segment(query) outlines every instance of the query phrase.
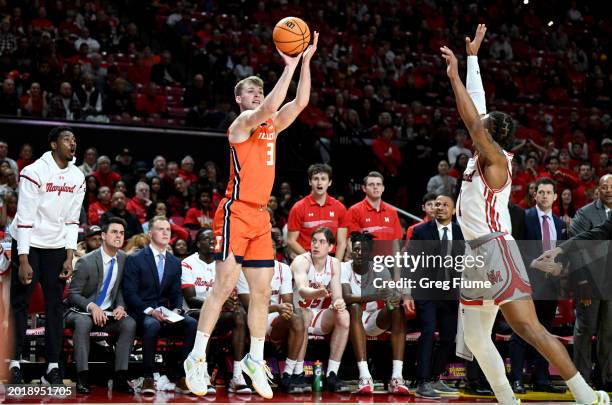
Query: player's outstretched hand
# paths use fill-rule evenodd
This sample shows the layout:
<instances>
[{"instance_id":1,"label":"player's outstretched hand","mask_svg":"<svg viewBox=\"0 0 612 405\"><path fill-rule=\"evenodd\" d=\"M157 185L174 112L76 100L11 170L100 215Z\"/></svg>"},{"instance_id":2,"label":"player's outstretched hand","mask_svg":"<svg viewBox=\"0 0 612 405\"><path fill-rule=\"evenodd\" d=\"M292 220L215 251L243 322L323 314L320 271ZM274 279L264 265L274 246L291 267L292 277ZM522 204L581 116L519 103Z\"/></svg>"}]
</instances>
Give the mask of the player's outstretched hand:
<instances>
[{"instance_id":1,"label":"player's outstretched hand","mask_svg":"<svg viewBox=\"0 0 612 405\"><path fill-rule=\"evenodd\" d=\"M308 63L316 51L318 42L319 34L317 31L314 31L314 36L313 43L307 47L307 48L303 53L303 58L305 63Z\"/></svg>"},{"instance_id":2,"label":"player's outstretched hand","mask_svg":"<svg viewBox=\"0 0 612 405\"><path fill-rule=\"evenodd\" d=\"M474 40L471 40L469 36L465 38L466 46L466 51L468 56L477 56L480 46L484 38L487 29L485 24L479 24L477 28L475 33Z\"/></svg>"},{"instance_id":3,"label":"player's outstretched hand","mask_svg":"<svg viewBox=\"0 0 612 405\"><path fill-rule=\"evenodd\" d=\"M449 78L453 79L459 77L458 70L458 65L457 60L453 52L446 45L440 48L442 56L446 62L447 66L447 74Z\"/></svg>"},{"instance_id":4,"label":"player's outstretched hand","mask_svg":"<svg viewBox=\"0 0 612 405\"><path fill-rule=\"evenodd\" d=\"M287 66L294 69L296 68L300 60L304 53L304 52L301 53L296 56L290 56L281 52L277 47L277 50L279 54L284 61L286 65Z\"/></svg>"}]
</instances>

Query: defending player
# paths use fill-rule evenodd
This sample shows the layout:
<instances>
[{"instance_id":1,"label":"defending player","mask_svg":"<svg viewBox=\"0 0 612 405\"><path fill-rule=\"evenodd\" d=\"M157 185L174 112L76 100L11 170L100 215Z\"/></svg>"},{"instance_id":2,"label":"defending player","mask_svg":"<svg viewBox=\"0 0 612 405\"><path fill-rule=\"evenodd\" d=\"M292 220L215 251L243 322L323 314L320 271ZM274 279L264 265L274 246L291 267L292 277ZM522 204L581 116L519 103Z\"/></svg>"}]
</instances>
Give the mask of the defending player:
<instances>
[{"instance_id":1,"label":"defending player","mask_svg":"<svg viewBox=\"0 0 612 405\"><path fill-rule=\"evenodd\" d=\"M447 46L441 48L460 115L469 132L477 152L467 165L457 205L457 218L468 245L465 255L485 257L485 267L467 267L463 274L464 281L492 281L492 287L484 289L462 289L460 304L465 343L477 359L500 403L505 404L518 404L506 376L503 361L491 339L492 328L499 308L514 331L539 351L559 372L579 403L592 404L610 403L606 393L593 391L577 371L562 344L539 323L530 294L531 290L527 274L518 250L513 242L509 212L507 207L511 188L511 167L512 155L505 150L511 148L514 141L515 123L509 115L499 112L486 113L485 99L476 55L487 28L480 24L473 42L466 38L468 61L467 90L459 77L456 57Z\"/></svg>"},{"instance_id":2,"label":"defending player","mask_svg":"<svg viewBox=\"0 0 612 405\"><path fill-rule=\"evenodd\" d=\"M369 271L367 259L369 255L372 235L366 232L361 233L355 232L351 234L351 261L341 263L341 280L344 300L348 306L351 318L350 331L350 337L357 361L359 372L358 394L371 394L373 390L373 380L368 369L366 353L366 336L377 336L388 330L392 333L391 342L393 357L392 363L393 367L391 379L388 386L389 394L409 395L409 390L405 384L402 372L405 346L406 324L400 304L400 296L395 297L389 290L384 290L387 302L391 304L394 309L390 310L378 295L362 295L362 276Z\"/></svg>"},{"instance_id":3,"label":"defending player","mask_svg":"<svg viewBox=\"0 0 612 405\"><path fill-rule=\"evenodd\" d=\"M287 342L287 357L281 381L281 390L292 394L301 393L308 390L310 386L305 384L303 368L303 362L298 365L297 360L306 332L301 311L293 307L293 280L290 268L287 264L274 260L274 273L271 284L271 295L268 310L268 316L266 334L266 340L280 346ZM250 290L244 275L241 271L237 285L238 296L247 309L250 301Z\"/></svg>"},{"instance_id":4,"label":"defending player","mask_svg":"<svg viewBox=\"0 0 612 405\"><path fill-rule=\"evenodd\" d=\"M309 333L317 335L325 335L332 333L330 344L330 355L326 375L327 387L330 392L347 392L349 387L337 376L340 363L348 338L350 320L342 294L340 279L340 262L329 254L335 242L333 234L329 228L322 227L316 229L312 234L310 251L297 256L291 264L291 269L295 281L296 303L302 310L303 318ZM309 334L305 334L304 341L298 357L298 362L303 362L306 352Z\"/></svg>"},{"instance_id":5,"label":"defending player","mask_svg":"<svg viewBox=\"0 0 612 405\"><path fill-rule=\"evenodd\" d=\"M235 99L241 111L228 130L230 153L230 179L225 197L219 204L213 223L216 242L215 246L217 277L210 295L203 305L194 347L184 364L187 385L195 395L205 395L209 382L206 359L206 347L222 306L236 285L241 270L243 271L251 290L248 318L248 324L251 335L250 351L241 362L241 368L250 378L257 393L265 398L272 398L273 394L269 382L271 375L263 357L266 324L274 262L272 253L271 227L266 206L273 186L275 171L275 147L277 135L291 124L308 103L311 85L310 70L310 61L316 50L319 35L315 31L313 44L297 57L290 57L279 52L286 65L276 85L267 97L263 97L263 82L257 77L249 77L239 82L235 88ZM302 56L303 58L296 98L279 109L285 98L293 75Z\"/></svg>"}]
</instances>

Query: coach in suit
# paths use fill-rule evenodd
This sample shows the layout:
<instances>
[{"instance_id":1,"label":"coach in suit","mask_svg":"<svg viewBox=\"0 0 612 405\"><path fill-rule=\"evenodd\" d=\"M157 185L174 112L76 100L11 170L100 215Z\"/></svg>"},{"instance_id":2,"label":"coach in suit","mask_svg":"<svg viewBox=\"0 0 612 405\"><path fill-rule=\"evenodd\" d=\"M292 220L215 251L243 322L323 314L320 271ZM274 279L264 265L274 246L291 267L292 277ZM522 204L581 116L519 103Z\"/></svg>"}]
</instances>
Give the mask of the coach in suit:
<instances>
[{"instance_id":1,"label":"coach in suit","mask_svg":"<svg viewBox=\"0 0 612 405\"><path fill-rule=\"evenodd\" d=\"M149 231L151 243L134 255L128 256L125 267L124 286L124 295L130 315L136 320L143 339L143 358L144 380L141 391L145 395L155 395L155 387L153 377L154 357L158 337L161 331L173 334L183 334L185 338L182 352L181 367L176 370L179 375L184 375L182 362L193 348L198 321L188 316L176 323L170 323L158 308L163 306L178 314L182 314L183 295L181 289L181 264L180 260L167 251L170 238L170 225L167 219L161 215L150 220ZM177 392L189 392L183 376L176 383Z\"/></svg>"},{"instance_id":2,"label":"coach in suit","mask_svg":"<svg viewBox=\"0 0 612 405\"><path fill-rule=\"evenodd\" d=\"M523 256L533 291L532 295L538 319L545 328L550 331L556 314L557 302L560 292L559 281L547 274L531 268L530 263L541 255L543 251L550 250L555 244L557 240L567 240L567 230L564 222L552 213L552 207L557 198L555 182L548 178L541 178L536 183L536 206L526 210L524 218L525 230L525 242L521 244ZM527 343L515 333L513 333L510 342L511 375L512 387L515 393L525 393L522 379ZM533 349L533 361L534 369L532 374L533 386L534 391L561 393L566 389L557 388L551 384L547 361Z\"/></svg>"},{"instance_id":3,"label":"coach in suit","mask_svg":"<svg viewBox=\"0 0 612 405\"><path fill-rule=\"evenodd\" d=\"M133 393L127 382L127 373L129 357L133 344L136 328L135 320L127 315L121 287L126 256L120 249L124 243L125 221L119 218L113 218L102 227L102 246L80 258L76 263L75 270L68 292L68 302L72 306L66 314L66 326L73 329L74 349L78 375L76 388L79 393L88 394L90 390L87 379L90 347L90 332L94 329L117 334L118 338L115 353L115 376L113 387L114 391Z\"/></svg>"},{"instance_id":4,"label":"coach in suit","mask_svg":"<svg viewBox=\"0 0 612 405\"><path fill-rule=\"evenodd\" d=\"M437 399L442 394L457 394L457 390L448 386L439 378L445 368L454 347L454 343L457 330L458 300L459 296L457 288L452 288L448 291L443 291L417 288L411 292L415 301L416 311L421 327L421 335L418 340L417 359L417 374L418 380L417 395L424 398ZM418 255L423 250L425 254L445 257L450 255L456 257L464 254L465 247L464 242L458 243L451 241L463 241L464 237L458 224L452 220L455 210L455 200L450 194L440 194L435 201L435 219L415 227L410 246L410 253ZM433 280L452 283L453 278L461 279L461 275L453 269L444 268L438 269L428 269L424 268L415 270L417 279L426 278ZM437 323L439 325L440 335L438 351L433 356L434 335ZM426 243L414 243L414 241L437 241Z\"/></svg>"},{"instance_id":5,"label":"coach in suit","mask_svg":"<svg viewBox=\"0 0 612 405\"><path fill-rule=\"evenodd\" d=\"M612 240L612 175L606 174L599 179L599 199L579 210L574 218L571 228L571 239L553 251L553 257L560 253L568 253L573 267L576 265L577 271L570 273L570 282L576 286L579 300L576 304L576 320L574 328L574 355L573 360L579 372L588 379L591 374L592 364L591 356L592 348L592 336L597 333L597 362L601 372L602 389L612 390L612 300L608 299L612 290L612 250L609 246L610 242L601 244L585 253L585 244L575 242L585 240ZM589 253L593 254L593 258L585 258Z\"/></svg>"}]
</instances>

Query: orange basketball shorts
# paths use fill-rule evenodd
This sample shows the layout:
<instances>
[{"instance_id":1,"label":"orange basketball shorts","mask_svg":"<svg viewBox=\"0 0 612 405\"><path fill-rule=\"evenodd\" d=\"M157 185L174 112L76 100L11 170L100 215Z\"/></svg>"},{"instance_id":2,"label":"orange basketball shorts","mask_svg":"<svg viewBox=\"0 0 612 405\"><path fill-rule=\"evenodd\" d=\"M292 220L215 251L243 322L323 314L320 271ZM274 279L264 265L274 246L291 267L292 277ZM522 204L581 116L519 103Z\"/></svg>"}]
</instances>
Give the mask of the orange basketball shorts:
<instances>
[{"instance_id":1,"label":"orange basketball shorts","mask_svg":"<svg viewBox=\"0 0 612 405\"><path fill-rule=\"evenodd\" d=\"M273 248L271 234L270 216L265 206L224 198L220 203L215 214L213 222L213 230L215 237L215 259L225 261L230 253L234 254L236 261L244 267L274 267Z\"/></svg>"}]
</instances>

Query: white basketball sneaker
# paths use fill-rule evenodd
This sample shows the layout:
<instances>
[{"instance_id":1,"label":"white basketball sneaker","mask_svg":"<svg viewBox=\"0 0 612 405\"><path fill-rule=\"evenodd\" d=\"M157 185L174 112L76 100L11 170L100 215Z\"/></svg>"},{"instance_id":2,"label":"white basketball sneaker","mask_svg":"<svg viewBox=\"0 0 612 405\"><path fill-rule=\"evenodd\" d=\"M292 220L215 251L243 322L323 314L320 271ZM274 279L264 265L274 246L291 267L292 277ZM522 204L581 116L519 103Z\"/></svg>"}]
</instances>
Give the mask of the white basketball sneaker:
<instances>
[{"instance_id":1,"label":"white basketball sneaker","mask_svg":"<svg viewBox=\"0 0 612 405\"><path fill-rule=\"evenodd\" d=\"M248 375L256 392L262 397L266 399L270 399L274 396L269 382L272 381L273 377L265 361L255 361L248 353L240 363L243 372Z\"/></svg>"},{"instance_id":2,"label":"white basketball sneaker","mask_svg":"<svg viewBox=\"0 0 612 405\"><path fill-rule=\"evenodd\" d=\"M186 377L185 381L188 388L194 395L203 396L207 394L210 383L210 378L207 369L207 363L203 357L195 357L191 352L184 362L184 369Z\"/></svg>"}]
</instances>

